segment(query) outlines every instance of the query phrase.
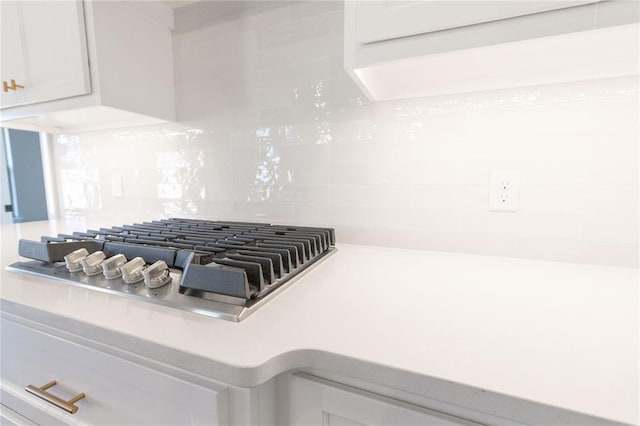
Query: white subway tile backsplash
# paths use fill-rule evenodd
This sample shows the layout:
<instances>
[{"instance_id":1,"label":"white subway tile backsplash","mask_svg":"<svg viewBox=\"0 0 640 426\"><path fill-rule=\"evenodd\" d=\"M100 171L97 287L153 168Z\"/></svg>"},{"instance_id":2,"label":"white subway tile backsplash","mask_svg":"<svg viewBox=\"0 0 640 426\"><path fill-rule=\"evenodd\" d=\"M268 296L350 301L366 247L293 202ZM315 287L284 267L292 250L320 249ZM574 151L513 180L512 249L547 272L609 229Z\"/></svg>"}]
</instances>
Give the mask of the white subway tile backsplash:
<instances>
[{"instance_id":1,"label":"white subway tile backsplash","mask_svg":"<svg viewBox=\"0 0 640 426\"><path fill-rule=\"evenodd\" d=\"M334 204L355 204L373 206L378 206L384 204L394 206L399 206L405 208L411 205L414 195L411 187L402 185L376 185L338 184L329 186L329 203Z\"/></svg>"},{"instance_id":2,"label":"white subway tile backsplash","mask_svg":"<svg viewBox=\"0 0 640 426\"><path fill-rule=\"evenodd\" d=\"M291 222L294 220L294 207L293 203L287 203L271 202L267 200L255 200L257 201L238 202L234 202L233 205L232 217L237 218L255 221L272 221L284 223Z\"/></svg>"},{"instance_id":3,"label":"white subway tile backsplash","mask_svg":"<svg viewBox=\"0 0 640 426\"><path fill-rule=\"evenodd\" d=\"M348 144L335 144L331 146L330 155L330 182L333 184L367 184L369 175L368 150L370 145L363 146Z\"/></svg>"},{"instance_id":4,"label":"white subway tile backsplash","mask_svg":"<svg viewBox=\"0 0 640 426\"><path fill-rule=\"evenodd\" d=\"M435 184L433 185L416 185L411 188L412 200L413 207L420 209L437 209L451 211L463 211L468 212L473 209L482 211L487 209L489 197L488 190L488 186L482 185L464 185L442 184Z\"/></svg>"},{"instance_id":5,"label":"white subway tile backsplash","mask_svg":"<svg viewBox=\"0 0 640 426\"><path fill-rule=\"evenodd\" d=\"M292 223L309 226L330 226L335 227L336 216L339 215L339 211L329 204L310 201L312 202L304 202L294 203L294 218Z\"/></svg>"},{"instance_id":6,"label":"white subway tile backsplash","mask_svg":"<svg viewBox=\"0 0 640 426\"><path fill-rule=\"evenodd\" d=\"M631 196L633 189L637 194L637 187L630 185L605 185L601 186L595 186L588 191L584 191L584 201L583 208L592 213L584 217L585 239L619 243L631 243L636 242L639 234L638 215L638 198ZM602 223L605 217L606 223Z\"/></svg>"},{"instance_id":7,"label":"white subway tile backsplash","mask_svg":"<svg viewBox=\"0 0 640 426\"><path fill-rule=\"evenodd\" d=\"M312 203L327 204L329 199L329 185L321 185L295 184L293 185L283 185L278 187L276 195L277 200L282 202L305 203Z\"/></svg>"},{"instance_id":8,"label":"white subway tile backsplash","mask_svg":"<svg viewBox=\"0 0 640 426\"><path fill-rule=\"evenodd\" d=\"M199 204L197 209L198 211L192 216L202 219L211 219L212 212L215 212L215 217L221 219L234 220L234 211L233 209L234 205L232 201L224 201L225 194L221 199L213 199L217 201L208 201L203 204ZM181 213L174 215L174 217L182 217L185 215ZM157 213L155 217L158 217Z\"/></svg>"},{"instance_id":9,"label":"white subway tile backsplash","mask_svg":"<svg viewBox=\"0 0 640 426\"><path fill-rule=\"evenodd\" d=\"M299 2L292 2L290 9L291 19L295 20L306 17L320 14L324 15L326 14L339 17L342 24L343 20L342 15L343 3L340 1L335 1L327 0L325 1ZM342 32L342 25L339 28Z\"/></svg>"},{"instance_id":10,"label":"white subway tile backsplash","mask_svg":"<svg viewBox=\"0 0 640 426\"><path fill-rule=\"evenodd\" d=\"M288 47L294 44L310 39L320 38L329 34L329 20L327 14L318 14L308 17L300 17L290 21L282 25L278 25L258 30L256 35L257 37L257 48L263 50L276 46L283 46Z\"/></svg>"},{"instance_id":11,"label":"white subway tile backsplash","mask_svg":"<svg viewBox=\"0 0 640 426\"><path fill-rule=\"evenodd\" d=\"M377 103L371 104L343 69L342 3L325 1L271 2L200 2L177 10L174 46L178 124L57 136L54 149L62 215L80 221L88 214L112 225L138 211L142 220L179 216L336 226L339 242L344 242L638 267L639 204L638 175L638 80L630 77ZM521 170L520 205L516 213L488 212L490 174L494 170ZM113 175L123 176L123 198L112 197L111 183Z\"/></svg>"}]
</instances>

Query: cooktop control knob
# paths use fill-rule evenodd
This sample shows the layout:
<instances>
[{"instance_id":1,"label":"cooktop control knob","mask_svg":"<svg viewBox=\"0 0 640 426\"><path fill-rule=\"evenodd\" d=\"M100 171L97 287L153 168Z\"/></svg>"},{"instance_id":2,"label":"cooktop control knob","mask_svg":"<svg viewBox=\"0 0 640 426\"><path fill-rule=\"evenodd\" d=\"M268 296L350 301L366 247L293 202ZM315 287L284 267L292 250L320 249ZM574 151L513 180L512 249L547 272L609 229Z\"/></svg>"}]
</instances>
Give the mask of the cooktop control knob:
<instances>
[{"instance_id":1,"label":"cooktop control knob","mask_svg":"<svg viewBox=\"0 0 640 426\"><path fill-rule=\"evenodd\" d=\"M122 273L121 268L127 261L126 257L122 254L117 254L107 259L102 263L102 267L103 273L106 279L113 279L121 277Z\"/></svg>"},{"instance_id":2,"label":"cooktop control knob","mask_svg":"<svg viewBox=\"0 0 640 426\"><path fill-rule=\"evenodd\" d=\"M159 260L147 268L143 272L145 285L150 288L157 288L165 285L171 281L170 271L166 263L161 260Z\"/></svg>"},{"instance_id":3,"label":"cooktop control knob","mask_svg":"<svg viewBox=\"0 0 640 426\"><path fill-rule=\"evenodd\" d=\"M128 284L133 284L138 282L144 279L143 273L146 263L142 257L135 257L121 267L122 276L124 281Z\"/></svg>"},{"instance_id":4,"label":"cooktop control knob","mask_svg":"<svg viewBox=\"0 0 640 426\"><path fill-rule=\"evenodd\" d=\"M102 272L102 263L106 257L102 251L96 251L81 260L82 268L87 275L91 276L99 274Z\"/></svg>"},{"instance_id":5,"label":"cooktop control knob","mask_svg":"<svg viewBox=\"0 0 640 426\"><path fill-rule=\"evenodd\" d=\"M81 261L89 255L87 249L81 248L70 253L63 257L67 268L71 272L77 272L83 269Z\"/></svg>"}]
</instances>

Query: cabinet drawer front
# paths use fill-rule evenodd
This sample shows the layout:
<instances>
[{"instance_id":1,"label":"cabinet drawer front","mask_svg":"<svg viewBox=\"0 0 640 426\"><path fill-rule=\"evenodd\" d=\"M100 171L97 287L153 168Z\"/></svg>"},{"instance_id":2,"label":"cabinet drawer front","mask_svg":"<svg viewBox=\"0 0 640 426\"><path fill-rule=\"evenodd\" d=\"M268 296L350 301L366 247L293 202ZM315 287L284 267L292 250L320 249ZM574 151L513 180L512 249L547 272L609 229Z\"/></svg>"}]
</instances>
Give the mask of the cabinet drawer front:
<instances>
[{"instance_id":1,"label":"cabinet drawer front","mask_svg":"<svg viewBox=\"0 0 640 426\"><path fill-rule=\"evenodd\" d=\"M4 426L35 426L37 425L25 417L14 411L2 404L0 404L0 424Z\"/></svg>"},{"instance_id":2,"label":"cabinet drawer front","mask_svg":"<svg viewBox=\"0 0 640 426\"><path fill-rule=\"evenodd\" d=\"M12 394L35 408L23 414L37 422L49 423L52 415L61 423L75 423L133 425L217 424L224 421L226 413L224 388L213 385L209 387L200 386L143 366L30 328L2 318L2 356L1 369L3 394ZM70 414L23 390L28 385L41 386L53 380L58 383L46 391L67 401L83 391L87 396L74 404L79 408L76 414ZM25 408L8 406L19 412Z\"/></svg>"},{"instance_id":3,"label":"cabinet drawer front","mask_svg":"<svg viewBox=\"0 0 640 426\"><path fill-rule=\"evenodd\" d=\"M300 373L291 376L291 404L290 425L323 426L363 426L378 425L382 426L415 425L444 426L480 426L480 424L440 412L424 408L348 386L304 374Z\"/></svg>"}]
</instances>

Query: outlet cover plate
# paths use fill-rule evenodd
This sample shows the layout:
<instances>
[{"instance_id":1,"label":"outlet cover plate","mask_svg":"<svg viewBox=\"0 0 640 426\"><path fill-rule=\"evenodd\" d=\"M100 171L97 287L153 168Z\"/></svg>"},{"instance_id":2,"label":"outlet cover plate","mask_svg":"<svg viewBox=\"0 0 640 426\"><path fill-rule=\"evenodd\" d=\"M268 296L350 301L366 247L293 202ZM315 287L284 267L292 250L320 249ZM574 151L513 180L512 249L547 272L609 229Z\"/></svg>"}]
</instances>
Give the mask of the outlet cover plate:
<instances>
[{"instance_id":1,"label":"outlet cover plate","mask_svg":"<svg viewBox=\"0 0 640 426\"><path fill-rule=\"evenodd\" d=\"M506 170L504 171L492 171L491 175L489 195L489 211L502 212L514 212L518 211L519 205L520 171L516 170Z\"/></svg>"}]
</instances>

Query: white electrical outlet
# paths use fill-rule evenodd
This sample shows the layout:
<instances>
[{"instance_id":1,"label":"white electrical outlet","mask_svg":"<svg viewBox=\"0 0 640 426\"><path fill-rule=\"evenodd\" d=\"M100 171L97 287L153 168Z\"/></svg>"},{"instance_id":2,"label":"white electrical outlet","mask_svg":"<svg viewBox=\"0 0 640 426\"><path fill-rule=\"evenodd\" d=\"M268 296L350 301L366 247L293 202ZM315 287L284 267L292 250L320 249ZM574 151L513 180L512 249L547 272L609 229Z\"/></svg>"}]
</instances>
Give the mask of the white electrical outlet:
<instances>
[{"instance_id":1,"label":"white electrical outlet","mask_svg":"<svg viewBox=\"0 0 640 426\"><path fill-rule=\"evenodd\" d=\"M489 198L489 211L504 211L513 212L518 211L519 201L520 171L493 171L491 175Z\"/></svg>"}]
</instances>

